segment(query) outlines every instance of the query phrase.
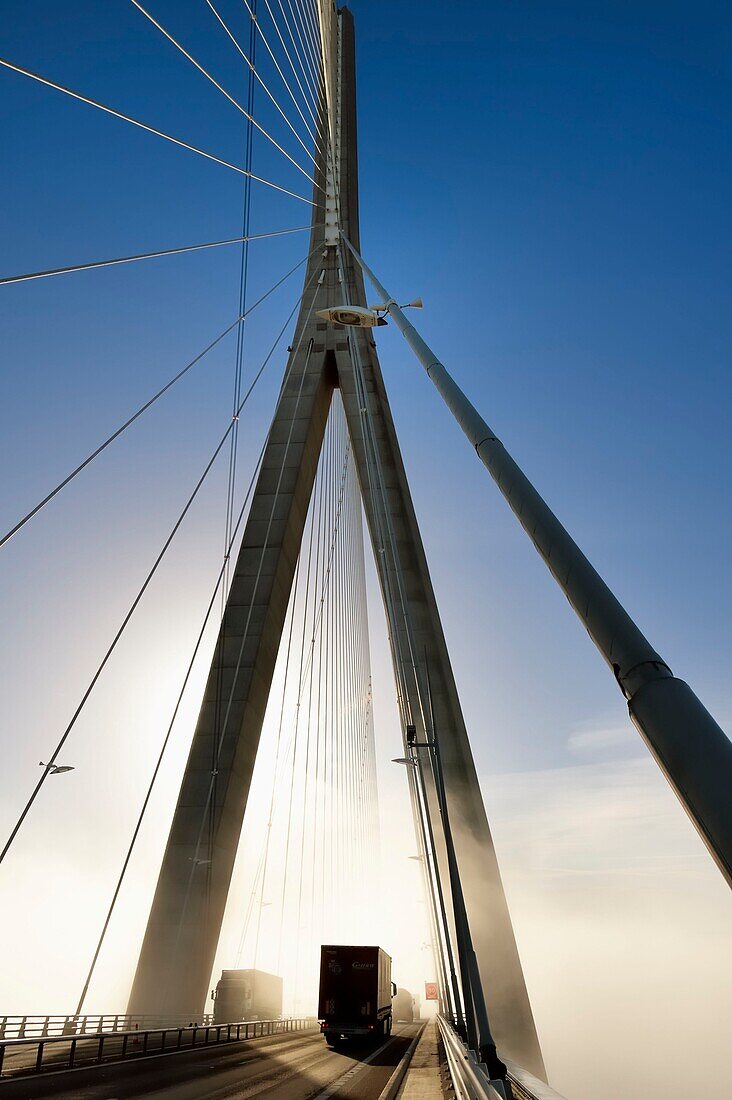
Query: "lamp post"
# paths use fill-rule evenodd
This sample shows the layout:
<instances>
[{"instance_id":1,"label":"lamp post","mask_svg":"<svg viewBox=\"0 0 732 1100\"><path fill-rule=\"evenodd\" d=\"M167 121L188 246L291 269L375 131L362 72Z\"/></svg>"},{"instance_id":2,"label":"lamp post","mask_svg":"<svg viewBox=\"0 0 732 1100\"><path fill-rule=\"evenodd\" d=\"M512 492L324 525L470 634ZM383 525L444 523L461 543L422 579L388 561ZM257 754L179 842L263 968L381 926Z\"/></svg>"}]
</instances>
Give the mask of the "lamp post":
<instances>
[{"instance_id":1,"label":"lamp post","mask_svg":"<svg viewBox=\"0 0 732 1100\"><path fill-rule=\"evenodd\" d=\"M417 778L418 789L418 813L420 798L423 809L420 814L428 842L441 925L443 930L445 950L447 956L447 969L441 951L439 951L442 970L449 969L449 988L447 984L447 973L442 978L451 995L456 1026L461 1033L466 1033L465 1020L461 1005L459 984L456 972L442 885L434 838L432 823L427 802L423 775L418 761L415 757L412 745L409 745L410 756L398 758L392 761L410 767ZM439 925L436 929L436 940L440 944ZM469 1004L465 1002L465 1013L469 1013Z\"/></svg>"},{"instance_id":2,"label":"lamp post","mask_svg":"<svg viewBox=\"0 0 732 1100\"><path fill-rule=\"evenodd\" d=\"M438 867L434 858L434 847L429 816L423 812L420 800L420 792L416 777L417 771L414 760L410 758L397 758L391 762L408 765L408 782L418 842L424 855L407 857L422 863L424 871L426 896L433 942L436 947L433 951L435 966L439 969L438 998L441 1012L446 1012L457 1019L462 1019L460 1002L456 994L456 985L452 989L455 1011L451 1005L451 991L448 979L443 948L444 943L450 956L450 966L452 971L451 950L448 933L443 937L440 932L440 918L436 896L440 902L440 913L444 924L444 905ZM425 820L430 829L429 840L425 828ZM425 856L429 850L432 856L432 863Z\"/></svg>"},{"instance_id":3,"label":"lamp post","mask_svg":"<svg viewBox=\"0 0 732 1100\"><path fill-rule=\"evenodd\" d=\"M481 979L472 940L452 834L447 803L439 744L435 722L430 677L425 655L425 665L428 711L431 729L426 742L418 743L415 726L407 729L406 740L410 754L424 748L429 751L445 841L463 989L468 1039L468 1044L488 1067L490 1078L506 1080L506 1065L498 1058L495 1041L491 1033Z\"/></svg>"}]
</instances>

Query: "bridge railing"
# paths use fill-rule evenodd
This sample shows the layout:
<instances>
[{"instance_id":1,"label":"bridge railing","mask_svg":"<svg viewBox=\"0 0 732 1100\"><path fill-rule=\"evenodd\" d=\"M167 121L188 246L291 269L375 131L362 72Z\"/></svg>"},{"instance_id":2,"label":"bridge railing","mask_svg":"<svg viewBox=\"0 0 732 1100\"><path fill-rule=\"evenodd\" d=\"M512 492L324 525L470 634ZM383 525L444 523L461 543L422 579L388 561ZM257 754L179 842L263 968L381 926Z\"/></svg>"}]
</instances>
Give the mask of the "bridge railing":
<instances>
[{"instance_id":1,"label":"bridge railing","mask_svg":"<svg viewBox=\"0 0 732 1100\"><path fill-rule=\"evenodd\" d=\"M51 1070L70 1069L139 1057L176 1053L202 1046L236 1042L313 1028L318 1024L312 1017L258 1021L245 1021L222 1024L210 1023L152 1028L134 1028L129 1030L86 1032L18 1038L0 1039L0 1080Z\"/></svg>"},{"instance_id":2,"label":"bridge railing","mask_svg":"<svg viewBox=\"0 0 732 1100\"><path fill-rule=\"evenodd\" d=\"M12 1038L40 1037L105 1032L118 1032L142 1028L213 1024L212 1014L164 1016L159 1015L85 1014L81 1015L20 1015L0 1016L0 1041Z\"/></svg>"},{"instance_id":3,"label":"bridge railing","mask_svg":"<svg viewBox=\"0 0 732 1100\"><path fill-rule=\"evenodd\" d=\"M507 1061L509 1093L504 1082L490 1079L486 1066L478 1061L474 1053L468 1049L449 1021L444 1016L438 1016L438 1023L457 1100L565 1100L556 1091L514 1063Z\"/></svg>"}]
</instances>

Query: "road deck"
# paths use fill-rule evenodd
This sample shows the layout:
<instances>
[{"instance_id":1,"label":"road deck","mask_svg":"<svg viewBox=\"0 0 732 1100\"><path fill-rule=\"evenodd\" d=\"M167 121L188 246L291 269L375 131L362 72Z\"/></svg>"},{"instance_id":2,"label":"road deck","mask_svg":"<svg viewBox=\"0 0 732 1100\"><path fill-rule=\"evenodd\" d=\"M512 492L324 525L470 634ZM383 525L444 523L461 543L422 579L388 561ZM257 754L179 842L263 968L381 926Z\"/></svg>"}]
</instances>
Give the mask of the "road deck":
<instances>
[{"instance_id":1,"label":"road deck","mask_svg":"<svg viewBox=\"0 0 732 1100\"><path fill-rule=\"evenodd\" d=\"M247 1100L262 1096L269 1100L376 1100L419 1030L419 1024L398 1026L390 1039L379 1045L345 1045L337 1050L329 1049L318 1031L295 1033L139 1059L64 1072L53 1072L14 1081L6 1080L0 1086L0 1098L10 1100L125 1100L142 1097L151 1100Z\"/></svg>"}]
</instances>

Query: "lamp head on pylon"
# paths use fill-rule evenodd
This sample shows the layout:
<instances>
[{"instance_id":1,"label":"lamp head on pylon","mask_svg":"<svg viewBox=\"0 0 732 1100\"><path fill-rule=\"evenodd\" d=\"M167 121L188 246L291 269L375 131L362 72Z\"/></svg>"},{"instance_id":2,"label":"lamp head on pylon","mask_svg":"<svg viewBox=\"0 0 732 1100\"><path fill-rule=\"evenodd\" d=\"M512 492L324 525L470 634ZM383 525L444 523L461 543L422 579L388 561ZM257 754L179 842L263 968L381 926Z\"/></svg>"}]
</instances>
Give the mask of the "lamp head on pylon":
<instances>
[{"instance_id":1,"label":"lamp head on pylon","mask_svg":"<svg viewBox=\"0 0 732 1100\"><path fill-rule=\"evenodd\" d=\"M344 305L325 308L316 312L316 316L341 327L354 327L367 328L386 325L387 321L374 309L359 306Z\"/></svg>"}]
</instances>

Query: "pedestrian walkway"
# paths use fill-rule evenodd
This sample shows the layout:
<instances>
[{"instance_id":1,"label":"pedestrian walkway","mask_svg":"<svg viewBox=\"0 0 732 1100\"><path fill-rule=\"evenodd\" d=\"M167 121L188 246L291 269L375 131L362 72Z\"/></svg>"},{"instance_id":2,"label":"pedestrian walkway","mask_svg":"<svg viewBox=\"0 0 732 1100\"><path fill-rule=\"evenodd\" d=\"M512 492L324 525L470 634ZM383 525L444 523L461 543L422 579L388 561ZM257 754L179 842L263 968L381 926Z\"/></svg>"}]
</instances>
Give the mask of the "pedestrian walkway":
<instances>
[{"instance_id":1,"label":"pedestrian walkway","mask_svg":"<svg viewBox=\"0 0 732 1100\"><path fill-rule=\"evenodd\" d=\"M437 1022L434 1018L425 1025L412 1056L402 1087L398 1095L398 1100L445 1100L446 1092L444 1087L445 1069L440 1057L440 1043Z\"/></svg>"}]
</instances>

